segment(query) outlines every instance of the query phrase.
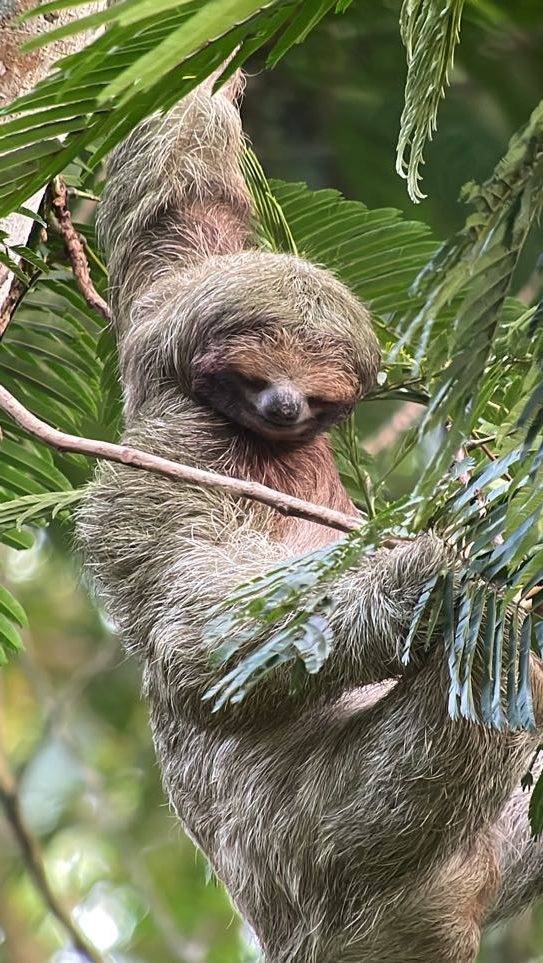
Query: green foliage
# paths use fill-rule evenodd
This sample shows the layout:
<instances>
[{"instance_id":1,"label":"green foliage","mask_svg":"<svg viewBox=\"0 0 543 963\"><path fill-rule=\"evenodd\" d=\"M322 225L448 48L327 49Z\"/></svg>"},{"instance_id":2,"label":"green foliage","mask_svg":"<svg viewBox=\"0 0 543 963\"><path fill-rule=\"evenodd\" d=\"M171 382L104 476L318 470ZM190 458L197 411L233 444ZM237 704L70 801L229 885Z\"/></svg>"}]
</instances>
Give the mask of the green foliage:
<instances>
[{"instance_id":1,"label":"green foliage","mask_svg":"<svg viewBox=\"0 0 543 963\"><path fill-rule=\"evenodd\" d=\"M300 43L329 11L341 12L346 6L331 0L208 0L125 0L103 11L76 19L54 30L40 34L27 44L28 51L87 29L106 27L86 48L57 62L55 72L28 94L21 97L0 113L17 116L4 122L0 135L0 218L13 210L87 149L87 164L92 169L144 117L156 110L167 109L214 71L222 72L219 83L263 46L274 40L268 59L271 66L277 63L293 44ZM78 5L77 1L55 0L27 11L24 20Z\"/></svg>"},{"instance_id":2,"label":"green foliage","mask_svg":"<svg viewBox=\"0 0 543 963\"><path fill-rule=\"evenodd\" d=\"M355 415L353 415L343 424L336 427L332 435L333 447L338 468L342 482L355 503L359 503L370 519L374 517L378 506L383 507L383 502L377 493L378 481L375 477L375 467L371 458L361 445L356 429Z\"/></svg>"},{"instance_id":3,"label":"green foliage","mask_svg":"<svg viewBox=\"0 0 543 963\"><path fill-rule=\"evenodd\" d=\"M83 497L86 488L82 487L78 489L69 489L65 491L51 491L25 495L19 498L12 498L0 504L0 533L32 523L36 524L39 520L54 519L60 514L68 510Z\"/></svg>"},{"instance_id":4,"label":"green foliage","mask_svg":"<svg viewBox=\"0 0 543 963\"><path fill-rule=\"evenodd\" d=\"M6 588L0 585L0 665L7 664L9 652L19 652L22 648L22 641L16 627L25 627L27 623L27 617L22 607Z\"/></svg>"},{"instance_id":5,"label":"green foliage","mask_svg":"<svg viewBox=\"0 0 543 963\"><path fill-rule=\"evenodd\" d=\"M432 398L422 428L424 433L451 426L447 439L428 467L417 492L424 498L443 474L459 445L474 425L474 413L484 417L488 398L479 389L497 343L505 334L501 326L501 312L523 244L532 225L539 215L543 198L541 187L543 155L543 103L534 110L527 127L513 138L508 151L487 182L481 186L472 183L466 186L463 196L475 209L461 232L443 245L417 281L417 292L422 298L422 310L415 304L405 313L398 328L402 336L392 355L397 356L400 345L407 343L413 348L417 362L423 361L431 376ZM507 350L499 349L499 368L493 373L501 381L501 368L508 360ZM510 374L525 377L525 371L516 368ZM524 343L528 354L531 345Z\"/></svg>"},{"instance_id":6,"label":"green foliage","mask_svg":"<svg viewBox=\"0 0 543 963\"><path fill-rule=\"evenodd\" d=\"M25 266L18 271L28 288L7 329L0 348L0 379L2 384L39 417L68 432L111 436L115 433L120 413L119 389L116 377L116 358L102 317L89 308L64 262L66 258L52 229L46 242L40 239L35 250L26 247L22 252ZM4 414L0 412L0 541L13 548L28 549L33 543L32 527L44 525L57 518L65 520L70 517L70 509L81 497L84 484L92 475L92 464L83 457L58 453L29 437ZM0 588L0 660L5 661L6 652L18 650L21 643L13 623L21 625L23 616L14 604L3 606ZM89 259L95 266L95 284L103 288L104 278L94 251L93 230L78 224L85 239Z\"/></svg>"},{"instance_id":7,"label":"green foliage","mask_svg":"<svg viewBox=\"0 0 543 963\"><path fill-rule=\"evenodd\" d=\"M302 43L328 13L343 14L353 0L259 0L123 0L101 12L90 14L36 36L25 46L29 51L85 30L103 30L84 50L59 60L54 74L2 112L17 116L3 124L0 145L0 217L24 201L86 149L91 149L90 164L93 168L136 123L155 110L166 109L215 71L221 82L261 48L271 46L266 63L273 68L294 45ZM424 147L436 127L438 110L452 67L465 0L404 0L400 16L400 31L407 53L407 75L397 151L397 172L407 179L409 195L414 201L424 198L418 187ZM25 12L23 20L81 5L81 0L54 0Z\"/></svg>"},{"instance_id":8,"label":"green foliage","mask_svg":"<svg viewBox=\"0 0 543 963\"><path fill-rule=\"evenodd\" d=\"M422 306L422 299L412 292L413 284L438 246L424 223L403 218L400 212L391 208L369 210L362 202L346 200L336 189L312 191L303 183L287 183L276 180L268 181L252 151L245 151L243 167L259 219L258 228L264 246L305 257L317 263L323 263L349 285L371 309L384 346L389 347L398 340L396 333L385 318L402 316L408 306ZM409 389L412 379L404 386L401 375L408 370L404 359L400 357L394 365L389 367L388 383L377 392L381 400L395 397L420 399Z\"/></svg>"},{"instance_id":9,"label":"green foliage","mask_svg":"<svg viewBox=\"0 0 543 963\"><path fill-rule=\"evenodd\" d=\"M307 595L317 584L324 593L327 584L357 558L358 552L353 548L354 538L348 537L341 542L336 553L320 550L306 555L301 565L298 560L279 565L263 578L254 580L241 588L229 598L227 604L212 611L206 635L211 644L221 639L230 639L217 648L218 663L224 663L247 642L254 642L254 622L267 640L262 645L254 649L207 691L204 698L213 701L213 710L217 711L227 702L240 702L249 690L269 671L287 662L300 660L310 674L318 672L331 651L333 642L328 619L333 609L333 600L325 594L313 599ZM305 600L303 609L299 611L298 602L302 593ZM240 612L248 624L240 630Z\"/></svg>"},{"instance_id":10,"label":"green foliage","mask_svg":"<svg viewBox=\"0 0 543 963\"><path fill-rule=\"evenodd\" d=\"M242 156L242 167L245 179L250 186L253 203L256 215L255 224L262 246L274 250L278 249L295 255L299 253L287 219L270 186L256 155L247 147Z\"/></svg>"},{"instance_id":11,"label":"green foliage","mask_svg":"<svg viewBox=\"0 0 543 963\"><path fill-rule=\"evenodd\" d=\"M281 208L299 253L318 263L323 263L341 277L379 316L402 312L412 300L409 289L436 246L427 226L420 222L407 220L397 210L385 208L371 211L361 202L345 200L338 191L331 189L312 192L303 184L288 184L272 181L269 188ZM271 222L267 226L270 234L274 228Z\"/></svg>"},{"instance_id":12,"label":"green foliage","mask_svg":"<svg viewBox=\"0 0 543 963\"><path fill-rule=\"evenodd\" d=\"M423 162L424 145L436 129L438 108L448 82L454 59L454 52L460 36L460 27L465 0L404 0L401 11L400 22L401 36L406 49L408 70L405 91L405 103L401 118L396 167L398 173L407 180L409 195L414 202L421 200L426 196L419 190L420 167Z\"/></svg>"}]
</instances>

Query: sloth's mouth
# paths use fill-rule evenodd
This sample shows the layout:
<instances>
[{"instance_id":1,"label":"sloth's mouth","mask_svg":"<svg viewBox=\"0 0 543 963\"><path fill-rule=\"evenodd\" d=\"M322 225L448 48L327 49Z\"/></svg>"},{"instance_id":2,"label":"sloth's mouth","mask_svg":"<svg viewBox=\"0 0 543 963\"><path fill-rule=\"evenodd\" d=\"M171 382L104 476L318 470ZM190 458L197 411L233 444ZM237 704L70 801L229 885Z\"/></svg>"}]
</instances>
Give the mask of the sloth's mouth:
<instances>
[{"instance_id":1,"label":"sloth's mouth","mask_svg":"<svg viewBox=\"0 0 543 963\"><path fill-rule=\"evenodd\" d=\"M296 440L314 431L316 426L315 419L311 417L289 424L280 424L254 412L251 417L247 419L248 427L262 436L274 440Z\"/></svg>"},{"instance_id":2,"label":"sloth's mouth","mask_svg":"<svg viewBox=\"0 0 543 963\"><path fill-rule=\"evenodd\" d=\"M314 420L311 418L307 418L300 421L288 423L278 422L261 415L257 415L257 420L275 430L290 433L296 433L300 430L302 430L308 426Z\"/></svg>"}]
</instances>

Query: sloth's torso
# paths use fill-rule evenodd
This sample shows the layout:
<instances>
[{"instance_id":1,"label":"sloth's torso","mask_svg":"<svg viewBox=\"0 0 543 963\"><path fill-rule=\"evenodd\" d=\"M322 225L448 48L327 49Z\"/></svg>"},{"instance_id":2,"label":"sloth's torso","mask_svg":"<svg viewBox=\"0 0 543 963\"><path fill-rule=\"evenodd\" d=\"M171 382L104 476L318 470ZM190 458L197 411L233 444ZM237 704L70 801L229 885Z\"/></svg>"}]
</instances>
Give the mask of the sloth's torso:
<instances>
[{"instance_id":1,"label":"sloth's torso","mask_svg":"<svg viewBox=\"0 0 543 963\"><path fill-rule=\"evenodd\" d=\"M233 727L227 731L173 716L166 721L162 707L152 706L151 713L155 743L170 801L190 837L200 847L244 918L254 927L267 963L388 963L460 960L456 938L450 929L445 940L439 922L450 898L486 902L496 879L495 844L484 842L488 859L480 860L480 853L455 852L440 866L417 869L399 879L388 872L385 854L372 847L371 824L377 814L365 808L365 799L375 804L375 791L366 792L374 779L376 761L372 751L372 731L379 726L381 704L394 697L395 679L346 692L334 703L265 728ZM343 747L352 726L358 727L360 751L351 781ZM466 859L473 859L474 872L467 892L464 882L455 898L454 866L465 869ZM428 924L422 946L411 922L424 910L428 923L435 916L435 933ZM477 941L475 921L472 943L466 942L465 926L458 934L466 946L465 963L473 958ZM350 821L368 825L367 837L350 832ZM385 819L388 799L380 816Z\"/></svg>"}]
</instances>

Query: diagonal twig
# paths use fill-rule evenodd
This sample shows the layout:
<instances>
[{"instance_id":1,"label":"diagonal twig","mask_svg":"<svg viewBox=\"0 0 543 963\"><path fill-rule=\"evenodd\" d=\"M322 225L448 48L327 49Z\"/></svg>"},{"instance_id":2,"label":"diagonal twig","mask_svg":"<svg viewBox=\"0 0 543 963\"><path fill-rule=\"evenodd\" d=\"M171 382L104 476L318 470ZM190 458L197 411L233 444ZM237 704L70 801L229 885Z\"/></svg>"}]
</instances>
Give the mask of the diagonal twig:
<instances>
[{"instance_id":1,"label":"diagonal twig","mask_svg":"<svg viewBox=\"0 0 543 963\"><path fill-rule=\"evenodd\" d=\"M90 307L97 311L108 321L111 317L111 312L107 303L96 290L91 277L88 261L83 242L74 225L68 203L68 196L66 184L62 178L56 177L52 183L51 209L68 255L75 279L80 290Z\"/></svg>"},{"instance_id":2,"label":"diagonal twig","mask_svg":"<svg viewBox=\"0 0 543 963\"><path fill-rule=\"evenodd\" d=\"M39 843L27 826L23 816L17 783L10 769L3 749L0 745L0 804L17 843L26 869L47 908L66 932L74 949L85 963L105 963L104 957L85 936L53 889L48 877Z\"/></svg>"},{"instance_id":3,"label":"diagonal twig","mask_svg":"<svg viewBox=\"0 0 543 963\"><path fill-rule=\"evenodd\" d=\"M256 482L252 482L185 465L126 445L119 445L95 439L85 438L65 433L38 419L4 388L0 385L0 407L22 428L29 434L50 446L59 450L83 454L143 469L177 479L182 482L220 490L237 497L241 497L262 503L287 516L294 516L344 532L358 530L363 522L362 518L346 514L278 491Z\"/></svg>"}]
</instances>

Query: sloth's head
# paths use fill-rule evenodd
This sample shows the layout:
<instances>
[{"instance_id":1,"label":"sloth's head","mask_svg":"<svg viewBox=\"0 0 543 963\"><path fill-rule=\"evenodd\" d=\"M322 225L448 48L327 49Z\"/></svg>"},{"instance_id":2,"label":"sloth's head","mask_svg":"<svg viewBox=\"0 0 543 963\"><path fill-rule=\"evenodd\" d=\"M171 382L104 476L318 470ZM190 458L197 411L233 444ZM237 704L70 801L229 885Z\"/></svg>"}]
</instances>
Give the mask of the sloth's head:
<instances>
[{"instance_id":1,"label":"sloth's head","mask_svg":"<svg viewBox=\"0 0 543 963\"><path fill-rule=\"evenodd\" d=\"M374 386L381 357L368 310L333 274L297 257L253 251L209 258L183 274L174 286L161 285L161 302L152 313L146 304L147 332L142 330L143 340L154 344L152 361L140 355L139 373L161 369L163 385L177 384L180 391L206 404L235 423L271 441L286 443L303 442L346 418L363 395Z\"/></svg>"},{"instance_id":2,"label":"sloth's head","mask_svg":"<svg viewBox=\"0 0 543 963\"><path fill-rule=\"evenodd\" d=\"M197 397L228 417L232 421L271 441L295 443L309 438L344 420L348 416L363 393L370 385L362 378L352 355L340 340L305 327L295 328L283 327L278 320L277 324L209 343L196 358L193 367L193 388Z\"/></svg>"},{"instance_id":3,"label":"sloth's head","mask_svg":"<svg viewBox=\"0 0 543 963\"><path fill-rule=\"evenodd\" d=\"M362 396L375 384L380 352L367 309L330 273L296 257L249 252L221 258L214 271L209 272L193 294L198 306L197 343L190 359L191 388L195 395L234 422L267 439L280 442L301 442L344 420Z\"/></svg>"}]
</instances>

